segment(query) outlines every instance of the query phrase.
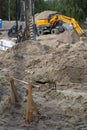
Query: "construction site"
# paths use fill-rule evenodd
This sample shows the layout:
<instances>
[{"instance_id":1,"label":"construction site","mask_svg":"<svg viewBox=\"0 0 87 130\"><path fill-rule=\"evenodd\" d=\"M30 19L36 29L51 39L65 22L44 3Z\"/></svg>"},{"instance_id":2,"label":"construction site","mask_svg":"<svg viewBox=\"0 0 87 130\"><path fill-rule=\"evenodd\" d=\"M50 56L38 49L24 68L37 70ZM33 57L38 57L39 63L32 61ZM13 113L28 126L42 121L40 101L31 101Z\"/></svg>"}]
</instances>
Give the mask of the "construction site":
<instances>
[{"instance_id":1,"label":"construction site","mask_svg":"<svg viewBox=\"0 0 87 130\"><path fill-rule=\"evenodd\" d=\"M27 31L28 38L23 39L21 38L17 43L18 36L19 36L17 32L17 38L8 36L8 30L14 25L15 21L3 21L3 25L0 34L0 130L87 130L87 71L87 29L83 30L81 27L78 32L78 26L74 26L77 24L72 24L73 28L63 30L59 34L59 30L55 31L53 27L51 33L42 32L40 25L38 35L34 32L31 36L31 32L29 24L27 24L28 31ZM35 24L39 19L46 19L50 14L54 14L57 12L49 10L46 10L35 15ZM67 20L70 25L71 18ZM63 21L67 19L63 15ZM39 20L38 24L43 24ZM26 16L31 19L31 14L30 16ZM7 46L8 43L10 47L6 47ZM51 24L53 22L51 19ZM62 28L57 28L58 29ZM83 34L84 31L84 36Z\"/></svg>"}]
</instances>

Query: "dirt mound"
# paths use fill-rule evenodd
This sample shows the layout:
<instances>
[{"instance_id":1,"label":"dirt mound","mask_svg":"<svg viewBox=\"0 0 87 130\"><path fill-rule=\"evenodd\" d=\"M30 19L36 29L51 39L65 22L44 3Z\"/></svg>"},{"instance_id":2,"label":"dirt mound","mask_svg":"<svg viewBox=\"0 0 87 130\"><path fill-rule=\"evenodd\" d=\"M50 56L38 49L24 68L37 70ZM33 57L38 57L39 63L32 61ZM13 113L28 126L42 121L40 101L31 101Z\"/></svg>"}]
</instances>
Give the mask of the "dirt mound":
<instances>
[{"instance_id":1,"label":"dirt mound","mask_svg":"<svg viewBox=\"0 0 87 130\"><path fill-rule=\"evenodd\" d=\"M45 35L37 37L37 41L38 40L43 44L50 45L48 46L52 45L50 46L57 45L57 43L67 43L72 44L80 41L80 37L79 36L75 30L68 30L64 32L56 35L48 34L50 35ZM51 43L50 41L51 39Z\"/></svg>"},{"instance_id":2,"label":"dirt mound","mask_svg":"<svg viewBox=\"0 0 87 130\"><path fill-rule=\"evenodd\" d=\"M9 49L4 53L1 53L0 60L0 95L0 119L1 117L0 124L0 128L3 129L7 128L7 130L8 130L12 128L19 129L19 130L23 129L23 130L31 128L32 130L39 129L43 130L46 129L55 130L59 129L64 130L73 130L78 129L87 128L87 113L86 115L87 107L87 94L86 96L87 86L87 47L86 43L81 42L74 44L67 44L69 43L63 44L63 43L56 46L55 42L55 47L51 45L51 46L46 45L46 43L43 45L37 41L38 42L26 41L25 42L18 44L15 46ZM9 105L10 99L5 96L10 94L7 88L9 84L4 76L8 73L16 78L24 80L28 82L32 82L35 84L39 84L40 88L39 90L33 90L33 98L37 105L40 111L41 115L37 116L34 116L34 120L31 124L27 124L25 121L25 110L27 96L26 98L26 94L22 93L25 92L22 85L18 86L15 84L23 98L19 106L13 106ZM50 38L49 40L49 44L51 42ZM4 115L3 113L4 110Z\"/></svg>"},{"instance_id":3,"label":"dirt mound","mask_svg":"<svg viewBox=\"0 0 87 130\"><path fill-rule=\"evenodd\" d=\"M46 45L42 45L39 43L33 43L29 41L22 43L16 46L15 46L7 51L4 56L3 55L0 59L3 63L0 65L4 67L6 66L8 67L8 71L12 72L18 77L33 81L38 79L39 80L46 81L50 80L57 82L65 82L82 83L87 82L87 67L86 63L87 57L87 48L85 43L69 44L58 44L60 45L56 48L50 47ZM19 76L20 74L22 76ZM21 64L21 68L20 66ZM5 58L2 58L3 57ZM18 74L19 72L19 75Z\"/></svg>"},{"instance_id":4,"label":"dirt mound","mask_svg":"<svg viewBox=\"0 0 87 130\"><path fill-rule=\"evenodd\" d=\"M34 130L59 130L57 129L64 130L83 130L83 129L87 130L87 73L87 42L86 38L78 43L79 38L75 31L70 30L60 34L61 35L46 35L38 37L38 41L30 41L28 40L22 43L18 44L4 52L0 52L0 129L5 130L5 129L9 130L13 129L17 130L25 130L29 129ZM7 79L8 74L14 77L28 82L32 82L33 84L37 84L40 86L39 90L34 88L33 93L33 99L36 103L40 111L40 115L33 115L33 122L29 124L25 122L25 116L27 96L23 85L15 83L15 85L19 94L23 99L15 105L15 106L11 104L10 95L10 85ZM37 15L37 19L43 18L47 18L50 12L43 12ZM76 44L72 44L76 42Z\"/></svg>"},{"instance_id":5,"label":"dirt mound","mask_svg":"<svg viewBox=\"0 0 87 130\"><path fill-rule=\"evenodd\" d=\"M75 30L69 30L65 31L65 32L58 35L57 40L64 43L75 43L79 41L80 41L80 37L79 36Z\"/></svg>"},{"instance_id":6,"label":"dirt mound","mask_svg":"<svg viewBox=\"0 0 87 130\"><path fill-rule=\"evenodd\" d=\"M36 14L35 19L35 20L44 19L48 19L49 14L57 13L55 12L57 11L53 11L47 10L48 11L44 11L40 13Z\"/></svg>"}]
</instances>

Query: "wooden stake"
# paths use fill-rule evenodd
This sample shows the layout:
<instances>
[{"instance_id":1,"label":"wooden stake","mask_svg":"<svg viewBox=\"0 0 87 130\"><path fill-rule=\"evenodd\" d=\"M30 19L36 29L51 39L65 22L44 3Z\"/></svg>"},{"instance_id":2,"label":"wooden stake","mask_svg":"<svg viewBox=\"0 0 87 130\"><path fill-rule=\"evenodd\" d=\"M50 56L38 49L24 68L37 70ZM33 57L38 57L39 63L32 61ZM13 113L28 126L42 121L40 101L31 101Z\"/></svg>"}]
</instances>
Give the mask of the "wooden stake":
<instances>
[{"instance_id":1,"label":"wooden stake","mask_svg":"<svg viewBox=\"0 0 87 130\"><path fill-rule=\"evenodd\" d=\"M10 79L10 83L11 93L11 103L14 104L20 100L20 98L14 85L14 81L11 77Z\"/></svg>"},{"instance_id":2,"label":"wooden stake","mask_svg":"<svg viewBox=\"0 0 87 130\"><path fill-rule=\"evenodd\" d=\"M28 85L28 86L28 90L27 88L26 92L28 96L27 95L27 100L26 113L26 121L31 122L33 118L33 114L32 109L33 107L37 115L39 112L36 105L33 100L32 97L32 88L35 87L31 84Z\"/></svg>"},{"instance_id":3,"label":"wooden stake","mask_svg":"<svg viewBox=\"0 0 87 130\"><path fill-rule=\"evenodd\" d=\"M27 95L28 94L27 98L27 102L26 113L26 121L27 121L31 122L32 120L32 85L30 84L29 83L28 88L26 91Z\"/></svg>"},{"instance_id":4,"label":"wooden stake","mask_svg":"<svg viewBox=\"0 0 87 130\"><path fill-rule=\"evenodd\" d=\"M32 88L40 88L37 86L35 86L30 83L24 82L26 81L19 80L15 78L10 78L10 77L9 75L7 79L10 81L11 96L11 100L12 104L16 104L16 102L20 101L20 97L19 94L18 94L14 84L14 81L20 82L26 84L28 84L28 87L25 87L27 95L27 99L26 112L26 121L31 122L33 119L33 108L37 115L38 113L39 115L39 112L35 102L33 101L32 94Z\"/></svg>"},{"instance_id":5,"label":"wooden stake","mask_svg":"<svg viewBox=\"0 0 87 130\"><path fill-rule=\"evenodd\" d=\"M32 107L33 107L35 112L37 113L35 114L40 114L35 102L34 102L32 98Z\"/></svg>"}]
</instances>

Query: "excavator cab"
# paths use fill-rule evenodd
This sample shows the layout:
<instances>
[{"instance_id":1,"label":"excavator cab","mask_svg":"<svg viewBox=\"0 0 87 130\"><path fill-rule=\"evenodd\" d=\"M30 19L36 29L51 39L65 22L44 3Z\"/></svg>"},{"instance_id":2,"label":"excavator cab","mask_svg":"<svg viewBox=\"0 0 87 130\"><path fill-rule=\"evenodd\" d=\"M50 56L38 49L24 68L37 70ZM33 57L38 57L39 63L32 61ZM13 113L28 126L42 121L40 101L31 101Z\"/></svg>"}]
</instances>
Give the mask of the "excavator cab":
<instances>
[{"instance_id":1,"label":"excavator cab","mask_svg":"<svg viewBox=\"0 0 87 130\"><path fill-rule=\"evenodd\" d=\"M54 15L60 15L58 14L63 15L59 12L54 13L50 14L49 13L48 19L49 23L50 21Z\"/></svg>"}]
</instances>

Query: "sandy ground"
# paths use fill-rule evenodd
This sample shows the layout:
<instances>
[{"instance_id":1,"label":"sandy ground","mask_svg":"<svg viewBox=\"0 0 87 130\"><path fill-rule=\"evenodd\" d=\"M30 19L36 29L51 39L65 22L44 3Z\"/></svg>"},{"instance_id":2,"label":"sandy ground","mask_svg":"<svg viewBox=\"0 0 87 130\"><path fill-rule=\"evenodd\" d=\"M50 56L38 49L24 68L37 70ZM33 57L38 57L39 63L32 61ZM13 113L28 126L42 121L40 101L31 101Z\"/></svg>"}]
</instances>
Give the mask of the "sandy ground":
<instances>
[{"instance_id":1,"label":"sandy ground","mask_svg":"<svg viewBox=\"0 0 87 130\"><path fill-rule=\"evenodd\" d=\"M26 41L15 46L9 49L5 52L1 52L0 61L0 130L29 130L27 129L36 130L87 130L87 41L83 42L84 41L79 41L77 35L73 36L69 39L66 32L61 35L63 36L55 35L50 35L37 37L37 41ZM40 115L36 115L33 112L33 122L29 123L25 121L26 105L26 98L27 98L24 87L25 86L21 85L15 84L19 93L22 97L21 102L16 104L15 106L11 105L10 98L10 94L9 83L6 78L6 76L8 73L16 78L39 85L41 89L33 89L33 98L36 103L38 108L40 112ZM69 42L65 42L58 40L65 36L65 40ZM76 44L72 44L72 38L76 38ZM72 31L71 34L72 36Z\"/></svg>"}]
</instances>

